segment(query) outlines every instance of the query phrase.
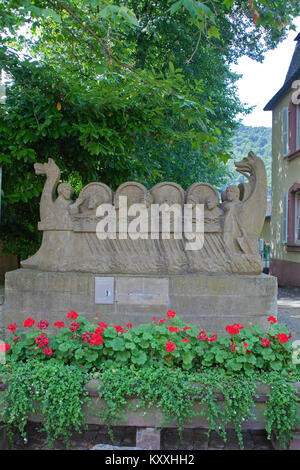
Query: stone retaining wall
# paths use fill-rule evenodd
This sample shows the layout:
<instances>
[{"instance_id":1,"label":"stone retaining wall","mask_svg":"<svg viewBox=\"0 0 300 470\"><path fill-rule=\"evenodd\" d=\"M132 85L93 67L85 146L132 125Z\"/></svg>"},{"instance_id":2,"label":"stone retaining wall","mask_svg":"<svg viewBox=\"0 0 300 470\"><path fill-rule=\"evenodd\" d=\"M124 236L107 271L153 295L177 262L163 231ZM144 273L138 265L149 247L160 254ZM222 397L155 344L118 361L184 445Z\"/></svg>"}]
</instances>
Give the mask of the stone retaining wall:
<instances>
[{"instance_id":1,"label":"stone retaining wall","mask_svg":"<svg viewBox=\"0 0 300 470\"><path fill-rule=\"evenodd\" d=\"M113 304L95 304L95 278L102 274L68 273L45 272L27 269L19 269L6 274L4 313L3 318L5 325L13 322L22 323L29 315L35 319L44 318L52 323L65 317L70 308L92 320L96 311L104 321L125 324L131 321L134 325L151 322L153 317L160 318L170 309L175 311L181 319L206 329L211 332L217 332L228 324L239 322L246 326L249 322L266 327L268 315L277 316L277 278L263 274L259 275L193 274L188 275L150 276L114 275L114 283Z\"/></svg>"}]
</instances>

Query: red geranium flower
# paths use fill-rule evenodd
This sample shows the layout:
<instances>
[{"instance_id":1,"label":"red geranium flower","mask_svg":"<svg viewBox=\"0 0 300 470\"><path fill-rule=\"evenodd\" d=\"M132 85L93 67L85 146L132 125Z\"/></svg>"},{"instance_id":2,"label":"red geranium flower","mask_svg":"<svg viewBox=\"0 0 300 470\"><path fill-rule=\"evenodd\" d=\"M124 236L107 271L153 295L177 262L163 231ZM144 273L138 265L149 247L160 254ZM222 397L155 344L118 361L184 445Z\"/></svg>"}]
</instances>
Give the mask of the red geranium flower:
<instances>
[{"instance_id":1,"label":"red geranium flower","mask_svg":"<svg viewBox=\"0 0 300 470\"><path fill-rule=\"evenodd\" d=\"M283 333L279 333L281 334L277 334L277 336L278 340L282 343L287 343L285 342L289 341L289 336Z\"/></svg>"},{"instance_id":2,"label":"red geranium flower","mask_svg":"<svg viewBox=\"0 0 300 470\"><path fill-rule=\"evenodd\" d=\"M176 314L174 311L170 310L168 312L167 310L166 316L169 318L173 318L177 315Z\"/></svg>"},{"instance_id":3,"label":"red geranium flower","mask_svg":"<svg viewBox=\"0 0 300 470\"><path fill-rule=\"evenodd\" d=\"M79 329L80 328L80 324L77 322L72 322L69 327L69 328L72 332L73 333Z\"/></svg>"},{"instance_id":4,"label":"red geranium flower","mask_svg":"<svg viewBox=\"0 0 300 470\"><path fill-rule=\"evenodd\" d=\"M63 328L65 325L63 321L58 321L53 324L53 325L58 328Z\"/></svg>"},{"instance_id":5,"label":"red geranium flower","mask_svg":"<svg viewBox=\"0 0 300 470\"><path fill-rule=\"evenodd\" d=\"M270 346L271 344L272 343L268 340L270 339L264 338L262 338L261 345L261 346L266 347Z\"/></svg>"},{"instance_id":6,"label":"red geranium flower","mask_svg":"<svg viewBox=\"0 0 300 470\"><path fill-rule=\"evenodd\" d=\"M266 320L269 322L271 322L271 324L276 324L277 323L277 319L273 316L271 316Z\"/></svg>"},{"instance_id":7,"label":"red geranium flower","mask_svg":"<svg viewBox=\"0 0 300 470\"><path fill-rule=\"evenodd\" d=\"M176 347L175 343L168 341L165 346L167 352L170 352L174 351Z\"/></svg>"},{"instance_id":8,"label":"red geranium flower","mask_svg":"<svg viewBox=\"0 0 300 470\"><path fill-rule=\"evenodd\" d=\"M51 347L47 347L43 349L43 353L46 355L52 355L53 353L53 351Z\"/></svg>"},{"instance_id":9,"label":"red geranium flower","mask_svg":"<svg viewBox=\"0 0 300 470\"><path fill-rule=\"evenodd\" d=\"M217 340L217 334L214 334L209 338L208 339L209 342L213 342Z\"/></svg>"},{"instance_id":10,"label":"red geranium flower","mask_svg":"<svg viewBox=\"0 0 300 470\"><path fill-rule=\"evenodd\" d=\"M127 329L128 328L132 328L133 327L132 323L127 323L129 324L126 324Z\"/></svg>"},{"instance_id":11,"label":"red geranium flower","mask_svg":"<svg viewBox=\"0 0 300 470\"><path fill-rule=\"evenodd\" d=\"M49 339L45 334L41 334L35 338L35 341L39 348L40 348L44 347L48 345L50 340Z\"/></svg>"},{"instance_id":12,"label":"red geranium flower","mask_svg":"<svg viewBox=\"0 0 300 470\"><path fill-rule=\"evenodd\" d=\"M171 332L178 332L178 328L176 327L171 326L167 329Z\"/></svg>"},{"instance_id":13,"label":"red geranium flower","mask_svg":"<svg viewBox=\"0 0 300 470\"><path fill-rule=\"evenodd\" d=\"M118 333L123 333L124 330L122 326L118 325L114 325L114 327Z\"/></svg>"},{"instance_id":14,"label":"red geranium flower","mask_svg":"<svg viewBox=\"0 0 300 470\"><path fill-rule=\"evenodd\" d=\"M230 344L230 348L232 351L236 351L237 349L237 348L235 344L233 344L232 340Z\"/></svg>"},{"instance_id":15,"label":"red geranium flower","mask_svg":"<svg viewBox=\"0 0 300 470\"><path fill-rule=\"evenodd\" d=\"M88 342L89 343L93 335L93 332L83 332L81 336L83 341L86 342Z\"/></svg>"},{"instance_id":16,"label":"red geranium flower","mask_svg":"<svg viewBox=\"0 0 300 470\"><path fill-rule=\"evenodd\" d=\"M23 325L24 329L26 327L31 327L35 325L35 321L31 318L29 318L25 320Z\"/></svg>"},{"instance_id":17,"label":"red geranium flower","mask_svg":"<svg viewBox=\"0 0 300 470\"><path fill-rule=\"evenodd\" d=\"M153 316L152 323L153 323L157 321L158 320L154 317Z\"/></svg>"},{"instance_id":18,"label":"red geranium flower","mask_svg":"<svg viewBox=\"0 0 300 470\"><path fill-rule=\"evenodd\" d=\"M96 334L101 335L102 335L104 330L106 329L102 327L98 327L95 331Z\"/></svg>"},{"instance_id":19,"label":"red geranium flower","mask_svg":"<svg viewBox=\"0 0 300 470\"><path fill-rule=\"evenodd\" d=\"M166 322L166 320L164 317L162 320L161 318L158 322L158 324L162 324Z\"/></svg>"},{"instance_id":20,"label":"red geranium flower","mask_svg":"<svg viewBox=\"0 0 300 470\"><path fill-rule=\"evenodd\" d=\"M191 329L193 328L186 326L188 327L184 327L183 330L186 330Z\"/></svg>"},{"instance_id":21,"label":"red geranium flower","mask_svg":"<svg viewBox=\"0 0 300 470\"><path fill-rule=\"evenodd\" d=\"M67 317L69 319L77 320L76 319L78 318L78 314L74 311L70 310L72 311L68 312Z\"/></svg>"},{"instance_id":22,"label":"red geranium flower","mask_svg":"<svg viewBox=\"0 0 300 470\"><path fill-rule=\"evenodd\" d=\"M207 335L206 330L203 330L199 331L199 332L197 336L198 339L204 341L209 339Z\"/></svg>"},{"instance_id":23,"label":"red geranium flower","mask_svg":"<svg viewBox=\"0 0 300 470\"><path fill-rule=\"evenodd\" d=\"M236 323L232 325L227 325L225 329L230 335L232 335L239 334L241 328L242 330L243 326L237 323Z\"/></svg>"},{"instance_id":24,"label":"red geranium flower","mask_svg":"<svg viewBox=\"0 0 300 470\"><path fill-rule=\"evenodd\" d=\"M181 341L183 342L190 342L190 339L188 338L186 338Z\"/></svg>"},{"instance_id":25,"label":"red geranium flower","mask_svg":"<svg viewBox=\"0 0 300 470\"><path fill-rule=\"evenodd\" d=\"M99 335L95 333L95 334L92 335L90 343L92 345L101 345L103 344L103 340L102 336Z\"/></svg>"},{"instance_id":26,"label":"red geranium flower","mask_svg":"<svg viewBox=\"0 0 300 470\"><path fill-rule=\"evenodd\" d=\"M43 330L48 328L49 324L47 320L44 320L42 319L38 322L37 327L38 329Z\"/></svg>"},{"instance_id":27,"label":"red geranium flower","mask_svg":"<svg viewBox=\"0 0 300 470\"><path fill-rule=\"evenodd\" d=\"M6 328L13 333L14 333L15 329L16 331L17 325L16 323L10 325Z\"/></svg>"},{"instance_id":28,"label":"red geranium flower","mask_svg":"<svg viewBox=\"0 0 300 470\"><path fill-rule=\"evenodd\" d=\"M5 342L3 343L0 342L0 352L6 352L12 347L7 343Z\"/></svg>"}]
</instances>

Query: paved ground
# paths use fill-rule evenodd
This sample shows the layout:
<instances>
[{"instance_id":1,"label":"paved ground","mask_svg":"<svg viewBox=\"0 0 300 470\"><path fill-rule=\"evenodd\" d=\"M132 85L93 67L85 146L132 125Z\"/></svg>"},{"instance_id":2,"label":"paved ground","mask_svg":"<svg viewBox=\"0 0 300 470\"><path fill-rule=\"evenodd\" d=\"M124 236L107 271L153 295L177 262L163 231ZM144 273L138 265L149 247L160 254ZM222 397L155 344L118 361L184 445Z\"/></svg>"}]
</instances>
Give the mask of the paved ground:
<instances>
[{"instance_id":1,"label":"paved ground","mask_svg":"<svg viewBox=\"0 0 300 470\"><path fill-rule=\"evenodd\" d=\"M300 340L300 288L278 288L278 322L279 322L287 326L291 331L293 340Z\"/></svg>"}]
</instances>

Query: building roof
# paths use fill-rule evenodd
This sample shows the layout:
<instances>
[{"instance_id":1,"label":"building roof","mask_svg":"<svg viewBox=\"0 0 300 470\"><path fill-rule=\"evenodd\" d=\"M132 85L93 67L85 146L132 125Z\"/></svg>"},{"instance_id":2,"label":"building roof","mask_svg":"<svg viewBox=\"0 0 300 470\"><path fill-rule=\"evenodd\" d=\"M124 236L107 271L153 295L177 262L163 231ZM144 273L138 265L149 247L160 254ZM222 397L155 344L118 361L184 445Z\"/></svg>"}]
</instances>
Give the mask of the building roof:
<instances>
[{"instance_id":1,"label":"building roof","mask_svg":"<svg viewBox=\"0 0 300 470\"><path fill-rule=\"evenodd\" d=\"M295 80L299 78L300 72L300 34L299 32L295 39L297 42L293 56L283 85L275 95L271 99L264 108L265 111L272 110L277 104L280 100L290 89L292 84Z\"/></svg>"}]
</instances>

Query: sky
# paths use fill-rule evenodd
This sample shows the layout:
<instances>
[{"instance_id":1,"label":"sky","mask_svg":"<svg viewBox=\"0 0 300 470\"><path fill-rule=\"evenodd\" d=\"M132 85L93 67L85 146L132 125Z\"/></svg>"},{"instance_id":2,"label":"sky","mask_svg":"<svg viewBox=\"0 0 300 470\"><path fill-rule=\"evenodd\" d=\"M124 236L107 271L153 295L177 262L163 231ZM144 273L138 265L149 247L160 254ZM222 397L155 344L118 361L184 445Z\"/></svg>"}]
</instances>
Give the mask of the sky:
<instances>
[{"instance_id":1,"label":"sky","mask_svg":"<svg viewBox=\"0 0 300 470\"><path fill-rule=\"evenodd\" d=\"M248 58L244 57L239 60L238 64L231 67L233 71L243 75L243 77L236 82L238 88L241 101L251 106L255 105L256 107L252 113L242 119L243 125L254 126L260 126L271 127L272 123L272 111L262 111L265 105L282 86L292 58L296 43L294 40L296 36L300 31L300 17L294 21L297 31L290 31L286 39L275 49L266 53L262 64Z\"/></svg>"}]
</instances>

